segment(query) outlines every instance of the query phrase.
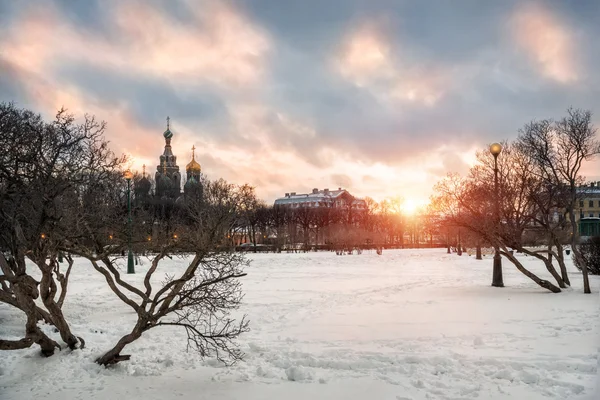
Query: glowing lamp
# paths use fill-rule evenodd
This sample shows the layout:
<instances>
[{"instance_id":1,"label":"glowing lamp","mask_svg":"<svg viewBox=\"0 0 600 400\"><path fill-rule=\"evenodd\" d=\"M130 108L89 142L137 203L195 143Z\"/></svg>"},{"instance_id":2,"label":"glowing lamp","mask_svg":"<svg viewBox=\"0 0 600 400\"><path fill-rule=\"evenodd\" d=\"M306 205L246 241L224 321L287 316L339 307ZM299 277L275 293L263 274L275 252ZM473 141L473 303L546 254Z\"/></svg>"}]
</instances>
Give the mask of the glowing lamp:
<instances>
[{"instance_id":1,"label":"glowing lamp","mask_svg":"<svg viewBox=\"0 0 600 400\"><path fill-rule=\"evenodd\" d=\"M492 143L494 144L490 145L490 153L495 157L496 157L500 154L502 150L502 146L498 143Z\"/></svg>"},{"instance_id":2,"label":"glowing lamp","mask_svg":"<svg viewBox=\"0 0 600 400\"><path fill-rule=\"evenodd\" d=\"M133 178L133 174L129 169L125 171L123 175L126 180L131 180Z\"/></svg>"}]
</instances>

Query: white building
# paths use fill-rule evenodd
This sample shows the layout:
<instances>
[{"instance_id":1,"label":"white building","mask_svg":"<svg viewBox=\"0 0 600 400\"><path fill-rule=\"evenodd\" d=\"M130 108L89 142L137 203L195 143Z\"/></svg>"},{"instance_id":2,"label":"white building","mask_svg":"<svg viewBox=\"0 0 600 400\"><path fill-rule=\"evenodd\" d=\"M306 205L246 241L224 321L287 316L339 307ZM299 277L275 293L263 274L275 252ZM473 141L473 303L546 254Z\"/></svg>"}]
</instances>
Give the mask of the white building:
<instances>
[{"instance_id":1,"label":"white building","mask_svg":"<svg viewBox=\"0 0 600 400\"><path fill-rule=\"evenodd\" d=\"M323 207L340 208L358 210L366 210L366 204L365 200L354 197L347 190L340 188L333 190L325 189L321 190L314 188L311 193L303 194L299 194L295 192L285 193L285 196L275 200L274 205L286 206L292 208L307 207L316 208Z\"/></svg>"}]
</instances>

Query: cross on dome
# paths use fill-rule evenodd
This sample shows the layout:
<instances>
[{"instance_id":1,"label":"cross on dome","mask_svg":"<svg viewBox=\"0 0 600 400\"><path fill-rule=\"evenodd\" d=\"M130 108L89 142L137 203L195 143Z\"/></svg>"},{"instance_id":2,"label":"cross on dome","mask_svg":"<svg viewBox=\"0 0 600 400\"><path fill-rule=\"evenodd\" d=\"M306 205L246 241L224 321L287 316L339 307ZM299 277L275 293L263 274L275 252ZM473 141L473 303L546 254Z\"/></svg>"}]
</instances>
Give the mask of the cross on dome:
<instances>
[{"instance_id":1,"label":"cross on dome","mask_svg":"<svg viewBox=\"0 0 600 400\"><path fill-rule=\"evenodd\" d=\"M186 167L186 171L189 173L199 174L201 171L201 167L199 163L195 160L195 145L193 145L192 148L192 160L188 163Z\"/></svg>"},{"instance_id":2,"label":"cross on dome","mask_svg":"<svg viewBox=\"0 0 600 400\"><path fill-rule=\"evenodd\" d=\"M163 135L165 138L166 139L171 139L173 135L173 134L170 130L170 118L168 115L166 119L167 121L167 128L163 134Z\"/></svg>"}]
</instances>

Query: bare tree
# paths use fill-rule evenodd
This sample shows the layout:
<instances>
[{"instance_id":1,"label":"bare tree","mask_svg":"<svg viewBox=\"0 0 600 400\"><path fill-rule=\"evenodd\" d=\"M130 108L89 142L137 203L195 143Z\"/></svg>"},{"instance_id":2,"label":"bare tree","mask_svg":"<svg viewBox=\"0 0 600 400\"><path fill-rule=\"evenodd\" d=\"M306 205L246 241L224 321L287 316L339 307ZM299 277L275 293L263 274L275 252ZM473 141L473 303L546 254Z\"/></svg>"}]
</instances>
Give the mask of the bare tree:
<instances>
[{"instance_id":1,"label":"bare tree","mask_svg":"<svg viewBox=\"0 0 600 400\"><path fill-rule=\"evenodd\" d=\"M503 256L513 263L518 270L542 287L556 293L561 292L560 288L548 281L540 278L524 267L512 253L511 249L516 249L527 252L521 240L524 230L528 226L529 204L527 198L522 192L524 187L519 180L519 171L512 168L513 164L510 147L505 146L505 152L500 169L502 193L500 197L502 218L500 226L495 226L491 217L492 205L490 201L492 197L489 183L491 180L488 175L490 167L486 162L487 152L480 152L478 156L481 163L472 168L469 178L461 178L455 174L450 174L448 178L438 183L435 188L437 195L435 201L440 210L444 210L444 217L450 224L468 229L486 242L497 245ZM542 255L536 254L540 259Z\"/></svg>"},{"instance_id":2,"label":"bare tree","mask_svg":"<svg viewBox=\"0 0 600 400\"><path fill-rule=\"evenodd\" d=\"M579 239L575 211L577 202L579 198L578 188L583 182L580 172L583 162L591 159L600 153L600 143L596 138L596 130L593 125L591 112L578 109L568 108L567 116L558 121L545 120L529 123L520 133L519 141L524 150L529 154L535 162L537 171L547 186L552 186L564 191L568 194L564 200L562 206L571 226L571 245L577 264L582 266L585 293L591 293L587 268L581 257L578 245Z\"/></svg>"},{"instance_id":3,"label":"bare tree","mask_svg":"<svg viewBox=\"0 0 600 400\"><path fill-rule=\"evenodd\" d=\"M160 246L144 276L143 288L137 287L123 280L114 255L115 248L108 245L109 240L104 230L98 227L109 223L117 226L122 218L121 202L107 202L106 198L91 197L95 201L87 207L94 210L93 215L83 208L78 212L79 224L82 232L87 232L90 242L70 242L70 251L89 259L96 270L103 275L112 292L137 314L137 320L131 331L120 339L115 346L96 360L99 364L108 365L130 359L130 355L122 354L123 349L129 344L142 337L143 333L160 326L179 326L186 330L188 337L188 346L199 352L201 356L215 356L223 361L241 359L242 353L235 347L234 340L239 334L248 331L248 322L244 317L238 324L229 314L239 306L242 299L241 287L238 279L246 275L242 269L248 263L242 254L230 252L227 236L236 220L236 216L240 209L240 196L234 186L222 180L212 182L204 180L202 198L187 199L181 207L181 217L173 216L176 235ZM192 258L181 272L171 276L166 276L160 285L153 284L152 279L166 256L183 255L192 252Z\"/></svg>"},{"instance_id":4,"label":"bare tree","mask_svg":"<svg viewBox=\"0 0 600 400\"><path fill-rule=\"evenodd\" d=\"M79 125L64 109L58 112L54 121L50 123L44 122L40 116L28 110L18 109L12 104L1 103L0 108L0 145L4 150L0 155L0 249L4 253L0 258L0 266L3 272L0 300L24 311L27 316L26 337L20 341L2 341L2 348L9 349L28 347L35 343L41 345L43 355L49 356L60 346L45 335L37 326L38 319L53 324L58 330L63 340L71 350L84 345L83 340L74 335L62 311L65 299L72 260L67 256L69 265L65 274L61 272L58 254L65 238L74 232L68 218L72 201L71 196L76 189L88 185L90 173L102 173L122 163L124 159L114 157L103 138L105 125L88 116ZM42 273L40 283L31 277L26 266L26 259ZM38 295L41 299L41 305L34 302Z\"/></svg>"}]
</instances>

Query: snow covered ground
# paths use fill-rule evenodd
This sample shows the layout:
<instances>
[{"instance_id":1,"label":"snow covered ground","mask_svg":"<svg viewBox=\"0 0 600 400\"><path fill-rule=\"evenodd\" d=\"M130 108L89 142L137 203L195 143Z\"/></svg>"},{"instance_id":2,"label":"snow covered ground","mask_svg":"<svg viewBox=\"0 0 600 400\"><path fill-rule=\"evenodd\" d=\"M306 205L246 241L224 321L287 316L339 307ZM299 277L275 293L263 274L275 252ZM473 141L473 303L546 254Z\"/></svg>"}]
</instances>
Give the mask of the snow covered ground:
<instances>
[{"instance_id":1,"label":"snow covered ground","mask_svg":"<svg viewBox=\"0 0 600 400\"><path fill-rule=\"evenodd\" d=\"M36 349L0 353L0 399L183 399L346 399L414 399L595 399L599 330L598 321L600 278L592 277L593 296L582 294L581 274L571 267L572 289L556 295L535 286L504 259L505 288L490 288L492 260L446 254L444 249L385 251L380 257L373 252L341 257L329 252L302 254L258 254L249 256L253 261L243 282L246 295L242 312L249 314L252 330L238 341L246 354L245 361L227 369L186 351L186 332L176 329L155 329L127 348L124 354L132 354L132 360L107 369L94 364L94 358L111 347L130 327L135 315L107 289L101 276L82 260L76 262L64 311L76 334L85 338L88 347L81 351L63 351L50 358L41 360ZM0 304L0 338L20 338L23 316ZM541 264L521 255L524 264L543 277L550 278ZM150 263L146 260L133 275L124 278L141 286L141 280ZM161 267L163 273L179 269L185 262L176 259ZM55 340L60 338L48 328Z\"/></svg>"}]
</instances>

